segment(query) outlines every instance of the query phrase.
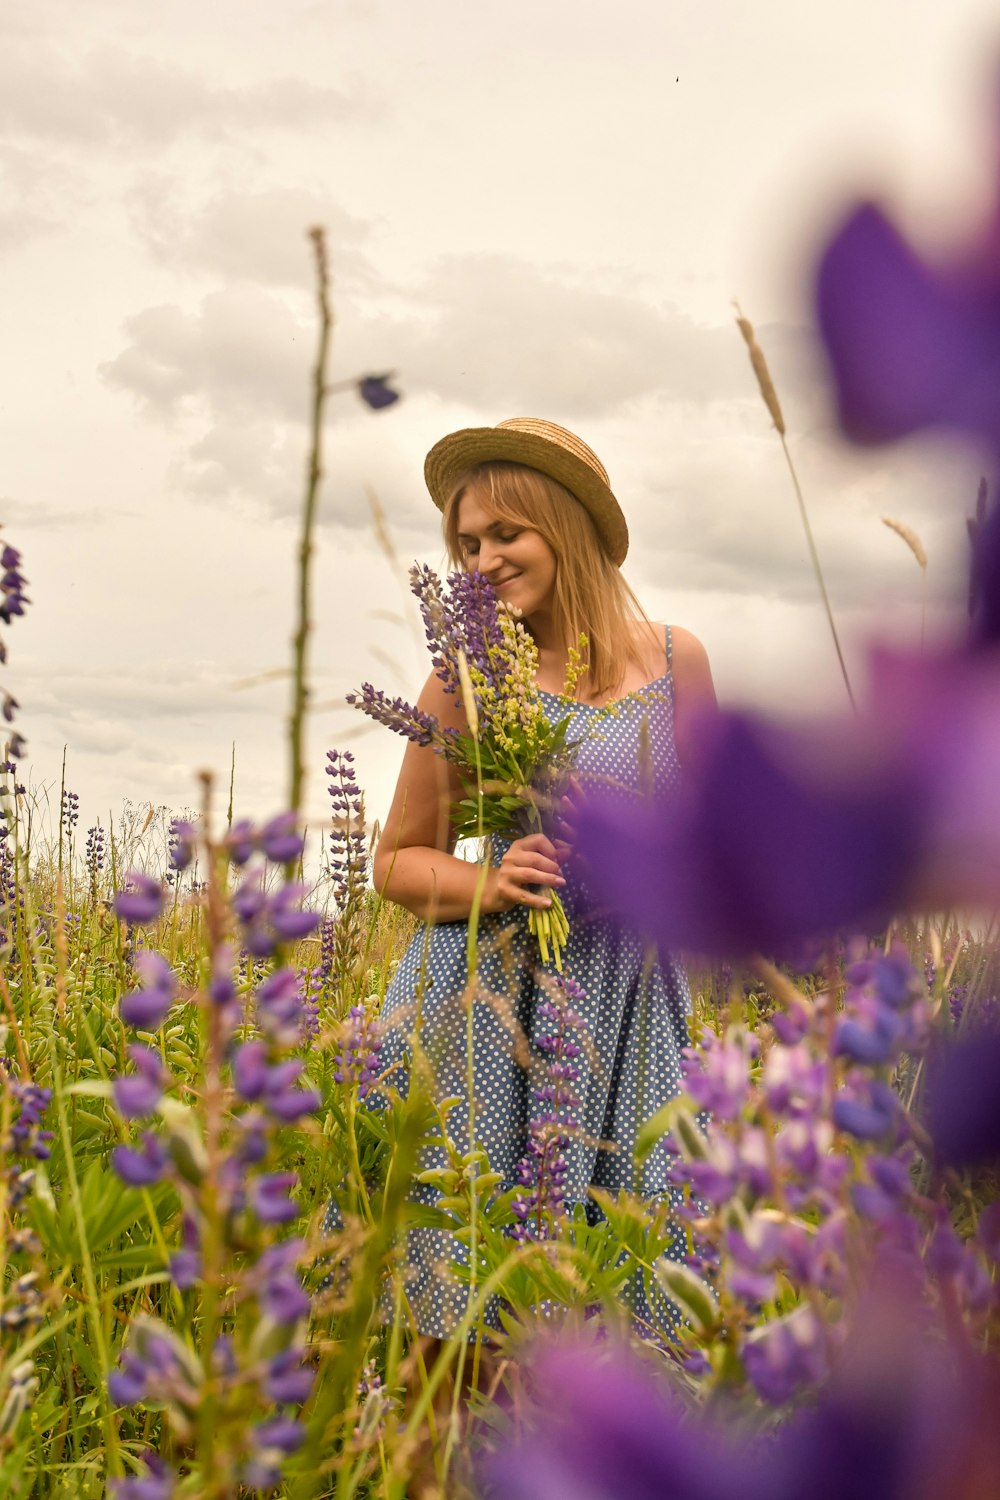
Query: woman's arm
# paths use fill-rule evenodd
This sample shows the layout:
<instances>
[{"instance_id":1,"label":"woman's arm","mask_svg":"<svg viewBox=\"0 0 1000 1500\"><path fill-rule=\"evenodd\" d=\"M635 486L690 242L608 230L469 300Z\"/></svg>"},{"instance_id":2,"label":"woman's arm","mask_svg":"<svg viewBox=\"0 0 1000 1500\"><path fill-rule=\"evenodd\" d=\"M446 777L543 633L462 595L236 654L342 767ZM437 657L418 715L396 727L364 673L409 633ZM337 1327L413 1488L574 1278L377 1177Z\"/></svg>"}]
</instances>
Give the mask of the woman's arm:
<instances>
[{"instance_id":1,"label":"woman's arm","mask_svg":"<svg viewBox=\"0 0 1000 1500\"><path fill-rule=\"evenodd\" d=\"M675 733L678 755L682 766L690 765L695 752L694 741L697 723L718 706L708 656L702 643L690 632L679 627L672 627Z\"/></svg>"},{"instance_id":2,"label":"woman's arm","mask_svg":"<svg viewBox=\"0 0 1000 1500\"><path fill-rule=\"evenodd\" d=\"M454 856L455 838L450 819L450 806L464 794L455 768L433 749L411 743L406 748L395 794L374 856L375 888L426 921L464 920L470 915L483 868ZM518 903L543 908L551 904L547 895L528 888L563 884L553 844L541 834L513 842L501 865L488 871L479 908L485 913L507 910ZM418 701L418 708L435 716L443 726L467 732L467 722L454 696L446 693L438 677L431 675Z\"/></svg>"}]
</instances>

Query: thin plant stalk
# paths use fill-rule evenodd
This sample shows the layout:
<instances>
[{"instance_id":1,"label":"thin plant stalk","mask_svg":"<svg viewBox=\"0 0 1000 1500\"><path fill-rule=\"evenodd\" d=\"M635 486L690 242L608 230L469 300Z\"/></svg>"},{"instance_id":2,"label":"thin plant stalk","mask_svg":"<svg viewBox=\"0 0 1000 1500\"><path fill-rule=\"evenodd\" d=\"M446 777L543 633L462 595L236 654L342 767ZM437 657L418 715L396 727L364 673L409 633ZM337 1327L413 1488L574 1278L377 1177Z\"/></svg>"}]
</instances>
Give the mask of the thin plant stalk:
<instances>
[{"instance_id":1,"label":"thin plant stalk","mask_svg":"<svg viewBox=\"0 0 1000 1500\"><path fill-rule=\"evenodd\" d=\"M325 233L319 226L308 231L313 247L316 266L319 319L319 340L314 368L310 447L307 462L307 476L298 554L297 619L293 642L293 689L289 728L290 777L288 807L297 813L301 810L305 772L303 739L308 696L307 667L307 647L310 630L311 567L315 519L319 487L322 476L321 447L324 408L327 393L326 376L332 321L329 297L329 275Z\"/></svg>"},{"instance_id":2,"label":"thin plant stalk","mask_svg":"<svg viewBox=\"0 0 1000 1500\"><path fill-rule=\"evenodd\" d=\"M786 463L790 474L816 579L848 697L852 707L856 712L856 704L826 587L823 573L798 475L787 442L786 425L774 385L763 353L757 341L753 326L737 307L737 325L746 344L761 394L779 436Z\"/></svg>"}]
</instances>

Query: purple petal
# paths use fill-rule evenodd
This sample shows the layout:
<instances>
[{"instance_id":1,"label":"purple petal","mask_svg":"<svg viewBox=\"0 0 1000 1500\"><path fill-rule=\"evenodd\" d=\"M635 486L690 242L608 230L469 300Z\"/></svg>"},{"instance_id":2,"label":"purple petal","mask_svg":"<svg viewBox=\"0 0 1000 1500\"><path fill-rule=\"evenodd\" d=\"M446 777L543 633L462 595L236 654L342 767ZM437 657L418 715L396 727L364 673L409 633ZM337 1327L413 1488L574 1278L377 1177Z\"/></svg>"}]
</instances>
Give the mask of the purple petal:
<instances>
[{"instance_id":1,"label":"purple petal","mask_svg":"<svg viewBox=\"0 0 1000 1500\"><path fill-rule=\"evenodd\" d=\"M165 909L166 893L160 882L142 873L133 871L126 876L127 888L117 894L114 899L116 914L130 925L144 925L156 921Z\"/></svg>"},{"instance_id":2,"label":"purple petal","mask_svg":"<svg viewBox=\"0 0 1000 1500\"><path fill-rule=\"evenodd\" d=\"M270 1363L264 1378L265 1389L272 1400L279 1403L300 1405L308 1399L314 1383L314 1371L302 1361L301 1350L289 1349L274 1357Z\"/></svg>"},{"instance_id":3,"label":"purple petal","mask_svg":"<svg viewBox=\"0 0 1000 1500\"><path fill-rule=\"evenodd\" d=\"M936 1156L944 1163L961 1166L1000 1160L1000 1037L982 1037L955 1045L945 1057L934 1061L929 1074L929 1122Z\"/></svg>"},{"instance_id":4,"label":"purple petal","mask_svg":"<svg viewBox=\"0 0 1000 1500\"><path fill-rule=\"evenodd\" d=\"M172 996L164 991L156 989L145 990L141 989L122 995L119 1005L119 1012L123 1021L127 1024L146 1031L155 1031L161 1026L172 1004Z\"/></svg>"},{"instance_id":5,"label":"purple petal","mask_svg":"<svg viewBox=\"0 0 1000 1500\"><path fill-rule=\"evenodd\" d=\"M584 803L578 819L579 842L595 893L623 920L637 926L665 946L721 955L753 951L772 952L824 930L875 923L898 903L913 868L918 838L913 812L913 795L896 766L890 772L848 753L853 727L830 726L822 758L815 744L742 713L723 714L703 732L700 760L683 796L670 803L626 805L609 797ZM842 740L844 755L833 755L833 740ZM830 769L834 759L842 762L836 775Z\"/></svg>"},{"instance_id":6,"label":"purple petal","mask_svg":"<svg viewBox=\"0 0 1000 1500\"><path fill-rule=\"evenodd\" d=\"M287 1196L298 1183L297 1174L289 1172L265 1175L253 1183L251 1191L254 1210L263 1223L279 1223L290 1222L299 1216L299 1206Z\"/></svg>"},{"instance_id":7,"label":"purple petal","mask_svg":"<svg viewBox=\"0 0 1000 1500\"><path fill-rule=\"evenodd\" d=\"M238 1046L233 1054L232 1067L234 1084L241 1097L249 1102L259 1099L263 1094L266 1087L270 1070L268 1064L268 1051L265 1043L255 1040Z\"/></svg>"},{"instance_id":8,"label":"purple petal","mask_svg":"<svg viewBox=\"0 0 1000 1500\"><path fill-rule=\"evenodd\" d=\"M265 824L259 833L259 844L266 858L273 863L284 864L297 860L303 852L305 840L297 831L297 815L293 812L286 812L278 815Z\"/></svg>"},{"instance_id":9,"label":"purple petal","mask_svg":"<svg viewBox=\"0 0 1000 1500\"><path fill-rule=\"evenodd\" d=\"M546 1392L544 1420L531 1435L507 1444L483 1464L489 1494L499 1500L618 1500L626 1493L630 1500L661 1500L670 1495L685 1500L760 1500L775 1493L747 1461L751 1450L737 1452L721 1431L689 1420L683 1408L642 1367L589 1346L544 1354L532 1367L537 1389Z\"/></svg>"},{"instance_id":10,"label":"purple petal","mask_svg":"<svg viewBox=\"0 0 1000 1500\"><path fill-rule=\"evenodd\" d=\"M855 210L827 247L819 267L817 282L818 320L836 380L841 421L847 435L859 443L887 442L932 425L947 425L985 436L995 444L1000 403L1000 327L995 298L978 297L974 283L924 265L878 208L868 203Z\"/></svg>"},{"instance_id":11,"label":"purple petal","mask_svg":"<svg viewBox=\"0 0 1000 1500\"><path fill-rule=\"evenodd\" d=\"M156 1109L163 1092L159 1083L139 1074L119 1076L113 1081L112 1089L115 1105L118 1111L124 1118L133 1119L149 1115Z\"/></svg>"},{"instance_id":12,"label":"purple petal","mask_svg":"<svg viewBox=\"0 0 1000 1500\"><path fill-rule=\"evenodd\" d=\"M274 1322L287 1326L293 1325L308 1315L311 1304L309 1298L295 1274L286 1272L267 1281L261 1294L261 1304L264 1311Z\"/></svg>"},{"instance_id":13,"label":"purple petal","mask_svg":"<svg viewBox=\"0 0 1000 1500\"><path fill-rule=\"evenodd\" d=\"M126 1146L118 1146L113 1150L111 1158L113 1168L126 1184L136 1187L150 1186L163 1178L169 1166L169 1156L166 1148L157 1137L148 1132L144 1135L142 1148L138 1151Z\"/></svg>"},{"instance_id":14,"label":"purple petal","mask_svg":"<svg viewBox=\"0 0 1000 1500\"><path fill-rule=\"evenodd\" d=\"M285 1417L277 1417L253 1427L252 1436L255 1446L262 1449L276 1448L286 1453L292 1453L300 1447L305 1437L305 1429L301 1423L293 1419Z\"/></svg>"},{"instance_id":15,"label":"purple petal","mask_svg":"<svg viewBox=\"0 0 1000 1500\"><path fill-rule=\"evenodd\" d=\"M389 376L367 376L358 381L358 391L361 398L369 407L375 410L383 409L393 404L400 399L399 394L387 384Z\"/></svg>"}]
</instances>

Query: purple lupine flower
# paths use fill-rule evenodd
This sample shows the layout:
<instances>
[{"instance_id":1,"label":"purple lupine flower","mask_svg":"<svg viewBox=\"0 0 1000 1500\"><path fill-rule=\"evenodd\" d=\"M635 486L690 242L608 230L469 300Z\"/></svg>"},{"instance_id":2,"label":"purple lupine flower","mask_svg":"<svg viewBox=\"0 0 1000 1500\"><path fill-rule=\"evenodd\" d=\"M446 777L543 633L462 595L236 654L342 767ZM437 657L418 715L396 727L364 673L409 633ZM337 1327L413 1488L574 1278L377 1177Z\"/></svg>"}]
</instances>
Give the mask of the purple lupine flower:
<instances>
[{"instance_id":1,"label":"purple lupine flower","mask_svg":"<svg viewBox=\"0 0 1000 1500\"><path fill-rule=\"evenodd\" d=\"M97 877L103 871L106 850L104 830L97 824L88 829L85 850L85 861L92 889L96 888Z\"/></svg>"},{"instance_id":2,"label":"purple lupine flower","mask_svg":"<svg viewBox=\"0 0 1000 1500\"><path fill-rule=\"evenodd\" d=\"M259 873L245 878L230 896L230 905L242 924L249 924L260 918L267 908L268 896Z\"/></svg>"},{"instance_id":3,"label":"purple lupine flower","mask_svg":"<svg viewBox=\"0 0 1000 1500\"><path fill-rule=\"evenodd\" d=\"M899 1100L890 1087L880 1081L856 1072L849 1076L833 1101L832 1116L836 1128L863 1141L881 1140L898 1127L900 1115Z\"/></svg>"},{"instance_id":4,"label":"purple lupine flower","mask_svg":"<svg viewBox=\"0 0 1000 1500\"><path fill-rule=\"evenodd\" d=\"M315 1374L312 1368L303 1362L301 1350L293 1347L282 1351L270 1360L263 1378L264 1389L271 1400L283 1404L301 1405L309 1398L314 1382Z\"/></svg>"},{"instance_id":5,"label":"purple lupine flower","mask_svg":"<svg viewBox=\"0 0 1000 1500\"><path fill-rule=\"evenodd\" d=\"M441 752L458 742L458 732L450 728L442 729L435 717L397 698L390 700L383 692L376 690L371 684L363 683L360 692L347 695L346 702L356 707L373 719L419 745L430 746Z\"/></svg>"},{"instance_id":6,"label":"purple lupine flower","mask_svg":"<svg viewBox=\"0 0 1000 1500\"><path fill-rule=\"evenodd\" d=\"M299 904L308 887L293 883L281 886L272 894L266 893L258 882L245 881L234 895L232 904L243 925L243 942L249 953L256 957L269 957L280 943L294 942L310 934L321 924L321 913L302 908Z\"/></svg>"},{"instance_id":7,"label":"purple lupine flower","mask_svg":"<svg viewBox=\"0 0 1000 1500\"><path fill-rule=\"evenodd\" d=\"M304 997L300 975L294 968L285 967L273 971L254 991L258 1020L262 1030L275 1044L293 1046L301 1043L305 1019Z\"/></svg>"},{"instance_id":8,"label":"purple lupine flower","mask_svg":"<svg viewBox=\"0 0 1000 1500\"><path fill-rule=\"evenodd\" d=\"M268 1047L262 1040L256 1039L239 1045L233 1054L232 1067L234 1086L242 1098L250 1103L261 1098L265 1090L270 1069Z\"/></svg>"},{"instance_id":9,"label":"purple lupine flower","mask_svg":"<svg viewBox=\"0 0 1000 1500\"><path fill-rule=\"evenodd\" d=\"M114 904L118 917L130 925L145 925L154 922L161 916L165 906L166 894L160 882L142 872L132 871L126 875L127 887L115 895Z\"/></svg>"},{"instance_id":10,"label":"purple lupine flower","mask_svg":"<svg viewBox=\"0 0 1000 1500\"><path fill-rule=\"evenodd\" d=\"M181 1339L156 1318L140 1317L132 1322L128 1343L121 1350L118 1370L109 1375L108 1388L113 1401L120 1405L133 1405L139 1402L177 1403L189 1413L197 1408L200 1367Z\"/></svg>"},{"instance_id":11,"label":"purple lupine flower","mask_svg":"<svg viewBox=\"0 0 1000 1500\"><path fill-rule=\"evenodd\" d=\"M827 1373L828 1365L825 1332L810 1308L801 1307L785 1317L767 1322L753 1332L743 1343L742 1356L747 1375L762 1398L773 1404L782 1404L807 1387L818 1385Z\"/></svg>"},{"instance_id":12,"label":"purple lupine flower","mask_svg":"<svg viewBox=\"0 0 1000 1500\"><path fill-rule=\"evenodd\" d=\"M293 1419L285 1417L277 1417L260 1424L252 1429L252 1440L256 1446L263 1448L277 1448L286 1453L295 1452L305 1439L305 1429L301 1423Z\"/></svg>"},{"instance_id":13,"label":"purple lupine flower","mask_svg":"<svg viewBox=\"0 0 1000 1500\"><path fill-rule=\"evenodd\" d=\"M370 1016L364 1006L354 1005L342 1025L335 1062L334 1079L338 1084L356 1086L359 1098L364 1099L370 1091L379 1073L382 1040L380 1023Z\"/></svg>"},{"instance_id":14,"label":"purple lupine flower","mask_svg":"<svg viewBox=\"0 0 1000 1500\"><path fill-rule=\"evenodd\" d=\"M68 835L72 835L79 818L79 794L64 788L62 794L62 798L60 820L63 828Z\"/></svg>"},{"instance_id":15,"label":"purple lupine flower","mask_svg":"<svg viewBox=\"0 0 1000 1500\"><path fill-rule=\"evenodd\" d=\"M298 860L303 853L305 841L297 828L298 816L293 810L276 815L260 828L258 835L258 844L266 859L274 864L285 864Z\"/></svg>"},{"instance_id":16,"label":"purple lupine flower","mask_svg":"<svg viewBox=\"0 0 1000 1500\"><path fill-rule=\"evenodd\" d=\"M685 1089L699 1107L721 1119L735 1119L749 1093L749 1059L759 1051L759 1045L754 1037L748 1033L743 1044L734 1040L722 1041L711 1033L706 1033L698 1049L683 1048L681 1067Z\"/></svg>"},{"instance_id":17,"label":"purple lupine flower","mask_svg":"<svg viewBox=\"0 0 1000 1500\"><path fill-rule=\"evenodd\" d=\"M295 942L315 931L322 919L321 912L311 912L299 904L308 886L300 885L283 885L272 895L267 905L267 920L280 942Z\"/></svg>"},{"instance_id":18,"label":"purple lupine flower","mask_svg":"<svg viewBox=\"0 0 1000 1500\"><path fill-rule=\"evenodd\" d=\"M258 1038L235 1048L232 1060L233 1081L237 1091L244 1100L261 1104L276 1121L285 1124L295 1123L319 1107L321 1098L314 1089L302 1089L295 1087L304 1066L303 1059L293 1058L275 1063L270 1062L267 1045Z\"/></svg>"},{"instance_id":19,"label":"purple lupine flower","mask_svg":"<svg viewBox=\"0 0 1000 1500\"><path fill-rule=\"evenodd\" d=\"M535 1015L541 1027L534 1041L543 1058L539 1081L533 1091L534 1106L529 1124L526 1151L516 1167L516 1177L523 1191L511 1200L511 1210L516 1221L510 1233L518 1241L550 1238L566 1212L565 1192L568 1163L566 1154L577 1124L575 1112L580 1103L574 1086L580 1074L576 1060L581 1054L578 1039L583 1023L574 1005L582 1006L586 1000L585 991L566 975L555 978L546 986L545 997L537 1003Z\"/></svg>"},{"instance_id":20,"label":"purple lupine flower","mask_svg":"<svg viewBox=\"0 0 1000 1500\"><path fill-rule=\"evenodd\" d=\"M388 384L393 375L389 373L364 376L357 381L358 394L364 403L373 410L381 410L393 404L400 399L400 394Z\"/></svg>"},{"instance_id":21,"label":"purple lupine flower","mask_svg":"<svg viewBox=\"0 0 1000 1500\"><path fill-rule=\"evenodd\" d=\"M170 1158L166 1147L157 1136L145 1131L139 1151L123 1145L115 1147L111 1155L112 1166L118 1175L127 1185L135 1187L147 1187L163 1179L170 1166Z\"/></svg>"},{"instance_id":22,"label":"purple lupine flower","mask_svg":"<svg viewBox=\"0 0 1000 1500\"><path fill-rule=\"evenodd\" d=\"M239 1137L236 1147L237 1162L245 1166L257 1165L266 1158L269 1147L269 1123L265 1115L258 1111L251 1110L241 1114L237 1121Z\"/></svg>"},{"instance_id":23,"label":"purple lupine flower","mask_svg":"<svg viewBox=\"0 0 1000 1500\"><path fill-rule=\"evenodd\" d=\"M168 1079L159 1053L141 1044L130 1044L127 1050L137 1070L134 1074L118 1076L112 1083L112 1092L116 1108L124 1118L133 1119L149 1115L156 1109Z\"/></svg>"},{"instance_id":24,"label":"purple lupine flower","mask_svg":"<svg viewBox=\"0 0 1000 1500\"><path fill-rule=\"evenodd\" d=\"M135 1405L145 1398L149 1382L149 1372L145 1364L136 1351L127 1346L122 1350L118 1369L108 1377L108 1388L112 1401L119 1406Z\"/></svg>"},{"instance_id":25,"label":"purple lupine flower","mask_svg":"<svg viewBox=\"0 0 1000 1500\"><path fill-rule=\"evenodd\" d=\"M229 829L223 842L228 851L231 863L240 868L249 862L255 850L256 836L251 820L242 819L233 823Z\"/></svg>"},{"instance_id":26,"label":"purple lupine flower","mask_svg":"<svg viewBox=\"0 0 1000 1500\"><path fill-rule=\"evenodd\" d=\"M212 966L212 976L208 985L208 994L215 1006L223 1010L231 1005L236 999L236 988L233 976L234 952L231 946L223 944L218 947L213 955Z\"/></svg>"},{"instance_id":27,"label":"purple lupine flower","mask_svg":"<svg viewBox=\"0 0 1000 1500\"><path fill-rule=\"evenodd\" d=\"M0 553L0 566L4 570L0 582L0 620L9 625L15 616L22 616L29 601L23 593L27 582L20 570L21 558L20 552L9 544L5 544Z\"/></svg>"},{"instance_id":28,"label":"purple lupine flower","mask_svg":"<svg viewBox=\"0 0 1000 1500\"><path fill-rule=\"evenodd\" d=\"M334 883L333 895L337 908L342 913L364 891L367 880L367 848L364 829L364 801L357 781L351 753L331 750L327 752L326 774L330 783L328 788L331 801L333 826L330 833L330 872Z\"/></svg>"},{"instance_id":29,"label":"purple lupine flower","mask_svg":"<svg viewBox=\"0 0 1000 1500\"><path fill-rule=\"evenodd\" d=\"M30 1081L22 1081L11 1077L0 1067L0 1090L8 1091L17 1110L11 1120L8 1137L0 1144L0 1148L15 1157L38 1161L48 1160L50 1153L49 1142L53 1137L53 1132L40 1128L52 1097L52 1090L38 1086Z\"/></svg>"},{"instance_id":30,"label":"purple lupine flower","mask_svg":"<svg viewBox=\"0 0 1000 1500\"><path fill-rule=\"evenodd\" d=\"M292 1171L262 1175L252 1183L250 1192L253 1209L262 1223L277 1224L290 1222L299 1216L300 1208L288 1195L298 1184L298 1175Z\"/></svg>"},{"instance_id":31,"label":"purple lupine flower","mask_svg":"<svg viewBox=\"0 0 1000 1500\"><path fill-rule=\"evenodd\" d=\"M264 1313L275 1322L287 1326L293 1325L308 1316L311 1302L299 1279L296 1266L305 1249L304 1241L296 1238L271 1247L262 1254L255 1272L255 1278L260 1280L259 1302Z\"/></svg>"},{"instance_id":32,"label":"purple lupine flower","mask_svg":"<svg viewBox=\"0 0 1000 1500\"><path fill-rule=\"evenodd\" d=\"M148 1473L144 1476L133 1475L122 1479L111 1479L108 1490L109 1500L171 1500L176 1486L176 1476L155 1452L148 1450L141 1456Z\"/></svg>"},{"instance_id":33,"label":"purple lupine flower","mask_svg":"<svg viewBox=\"0 0 1000 1500\"><path fill-rule=\"evenodd\" d=\"M767 1054L763 1071L764 1095L770 1108L776 1115L789 1118L810 1118L819 1106L825 1081L825 1069L823 1063L815 1058L807 1046L783 1041L782 1045L772 1047Z\"/></svg>"},{"instance_id":34,"label":"purple lupine flower","mask_svg":"<svg viewBox=\"0 0 1000 1500\"><path fill-rule=\"evenodd\" d=\"M172 870L179 873L187 870L194 860L196 850L197 834L194 824L187 820L174 818L169 825L168 854L169 863Z\"/></svg>"},{"instance_id":35,"label":"purple lupine flower","mask_svg":"<svg viewBox=\"0 0 1000 1500\"><path fill-rule=\"evenodd\" d=\"M176 995L177 985L173 970L161 955L153 950L141 949L135 954L134 966L142 983L141 988L126 993L119 1001L119 1012L124 1023L148 1031L156 1030L160 1027Z\"/></svg>"}]
</instances>

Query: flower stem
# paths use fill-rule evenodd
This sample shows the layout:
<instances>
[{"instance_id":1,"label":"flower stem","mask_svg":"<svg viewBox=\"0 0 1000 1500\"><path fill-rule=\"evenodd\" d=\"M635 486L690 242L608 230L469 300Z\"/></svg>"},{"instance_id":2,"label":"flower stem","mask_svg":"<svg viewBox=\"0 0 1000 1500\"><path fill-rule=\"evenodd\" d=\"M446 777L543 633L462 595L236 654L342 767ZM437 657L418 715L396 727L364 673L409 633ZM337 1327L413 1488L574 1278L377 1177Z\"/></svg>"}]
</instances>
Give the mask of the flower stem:
<instances>
[{"instance_id":1,"label":"flower stem","mask_svg":"<svg viewBox=\"0 0 1000 1500\"><path fill-rule=\"evenodd\" d=\"M311 564L317 497L322 474L321 447L324 405L327 392L326 373L332 320L328 292L329 280L325 236L322 228L314 227L309 233L314 249L317 278L317 297L320 319L318 348L313 373L313 391L310 446L298 557L297 623L293 643L293 689L289 728L290 780L288 807L298 813L301 807L304 775L303 733L308 695L307 674L307 643L311 626L310 611Z\"/></svg>"}]
</instances>

